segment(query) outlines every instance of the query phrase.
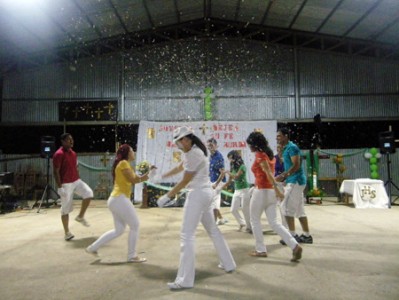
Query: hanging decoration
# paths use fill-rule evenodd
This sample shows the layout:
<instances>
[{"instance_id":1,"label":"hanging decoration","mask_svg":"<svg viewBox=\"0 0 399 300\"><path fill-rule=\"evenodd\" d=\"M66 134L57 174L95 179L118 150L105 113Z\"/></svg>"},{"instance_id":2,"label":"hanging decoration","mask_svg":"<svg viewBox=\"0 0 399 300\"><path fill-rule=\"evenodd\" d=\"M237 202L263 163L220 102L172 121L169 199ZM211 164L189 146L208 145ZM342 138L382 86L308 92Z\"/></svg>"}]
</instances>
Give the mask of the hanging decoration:
<instances>
[{"instance_id":1,"label":"hanging decoration","mask_svg":"<svg viewBox=\"0 0 399 300\"><path fill-rule=\"evenodd\" d=\"M204 90L204 108L205 120L208 121L213 119L213 114L212 109L213 111L212 99L214 98L213 89L210 87L206 87Z\"/></svg>"},{"instance_id":2,"label":"hanging decoration","mask_svg":"<svg viewBox=\"0 0 399 300\"><path fill-rule=\"evenodd\" d=\"M381 157L381 153L379 153L378 149L373 147L369 151L364 154L364 157L369 160L370 168L370 175L371 179L377 179L379 178L378 165L377 166L378 161Z\"/></svg>"},{"instance_id":3,"label":"hanging decoration","mask_svg":"<svg viewBox=\"0 0 399 300\"><path fill-rule=\"evenodd\" d=\"M339 183L341 183L343 180L343 174L346 170L347 169L345 165L344 164L344 154L340 153L335 156L332 157L332 161L336 166L336 176Z\"/></svg>"}]
</instances>

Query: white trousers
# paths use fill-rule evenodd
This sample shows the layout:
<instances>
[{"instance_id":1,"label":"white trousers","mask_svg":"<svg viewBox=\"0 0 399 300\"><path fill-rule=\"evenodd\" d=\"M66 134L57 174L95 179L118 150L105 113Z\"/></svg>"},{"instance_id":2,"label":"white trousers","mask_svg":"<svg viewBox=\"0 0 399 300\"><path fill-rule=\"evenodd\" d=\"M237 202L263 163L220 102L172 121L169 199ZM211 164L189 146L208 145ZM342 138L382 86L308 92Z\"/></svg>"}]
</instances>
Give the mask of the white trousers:
<instances>
[{"instance_id":1,"label":"white trousers","mask_svg":"<svg viewBox=\"0 0 399 300\"><path fill-rule=\"evenodd\" d=\"M184 206L183 220L180 237L180 262L175 282L181 286L186 287L194 287L195 271L195 234L197 226L201 222L212 240L221 264L223 265L226 271L230 271L236 269L236 264L228 246L224 238L216 224L215 225L213 210L211 206L213 198L213 192L212 188L204 188L200 189L194 189L188 193Z\"/></svg>"},{"instance_id":2,"label":"white trousers","mask_svg":"<svg viewBox=\"0 0 399 300\"><path fill-rule=\"evenodd\" d=\"M250 213L249 209L250 203L250 199L249 188L239 190L235 190L233 195L232 197L231 208L230 210L232 214L235 218L239 225L246 225L247 228L251 228L250 219ZM241 215L239 211L240 208L242 208L244 219Z\"/></svg>"},{"instance_id":3,"label":"white trousers","mask_svg":"<svg viewBox=\"0 0 399 300\"><path fill-rule=\"evenodd\" d=\"M250 204L250 215L253 234L256 242L255 247L256 252L268 252L265 243L264 245L263 229L262 231L261 216L264 211L268 221L273 230L278 234L291 249L294 249L298 244L286 228L277 220L276 205L277 200L273 189L259 189L255 188L253 192Z\"/></svg>"},{"instance_id":4,"label":"white trousers","mask_svg":"<svg viewBox=\"0 0 399 300\"><path fill-rule=\"evenodd\" d=\"M221 188L224 184L224 182L220 182L213 191L213 200L211 205L213 210L215 209L220 210L221 204ZM213 183L212 184L213 186Z\"/></svg>"},{"instance_id":5,"label":"white trousers","mask_svg":"<svg viewBox=\"0 0 399 300\"><path fill-rule=\"evenodd\" d=\"M284 199L281 205L281 210L283 215L286 216L299 218L307 216L304 209L304 204L305 200L303 194L304 189L305 185L294 184L289 182L284 188Z\"/></svg>"},{"instance_id":6,"label":"white trousers","mask_svg":"<svg viewBox=\"0 0 399 300\"><path fill-rule=\"evenodd\" d=\"M105 233L99 238L91 245L89 246L91 251L97 251L100 247L124 233L126 224L129 226L130 230L128 237L128 259L130 259L137 256L136 250L136 246L139 234L139 221L134 206L131 202L124 194L114 197L110 196L107 202L108 207L112 213L114 221L115 228Z\"/></svg>"},{"instance_id":7,"label":"white trousers","mask_svg":"<svg viewBox=\"0 0 399 300\"><path fill-rule=\"evenodd\" d=\"M63 183L62 186L64 188L66 195L63 197L61 197L61 213L62 215L66 215L73 211L73 195L76 194L82 198L82 199L86 199L93 198L93 192L92 190L85 182L80 179L77 180L71 183Z\"/></svg>"}]
</instances>

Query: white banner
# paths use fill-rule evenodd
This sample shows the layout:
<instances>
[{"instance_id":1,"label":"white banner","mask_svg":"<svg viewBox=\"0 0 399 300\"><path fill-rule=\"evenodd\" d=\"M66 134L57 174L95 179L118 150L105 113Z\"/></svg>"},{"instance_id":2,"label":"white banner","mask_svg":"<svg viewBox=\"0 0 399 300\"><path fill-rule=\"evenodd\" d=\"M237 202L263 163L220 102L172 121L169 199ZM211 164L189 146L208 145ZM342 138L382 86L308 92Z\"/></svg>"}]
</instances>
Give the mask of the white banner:
<instances>
[{"instance_id":1,"label":"white banner","mask_svg":"<svg viewBox=\"0 0 399 300\"><path fill-rule=\"evenodd\" d=\"M253 184L253 175L250 169L252 165L254 156L247 145L246 140L250 133L256 130L262 132L267 139L271 148L276 154L276 141L277 121L260 121L246 122L224 121L181 122L159 122L141 121L139 127L136 158L135 165L143 161L147 161L151 164L156 166L161 174L180 164L182 152L172 142L173 130L180 126L190 126L194 132L203 142L206 146L206 141L210 138L215 138L218 144L218 149L222 154L225 159L225 169L230 171L230 166L226 155L232 150L236 150L240 151L248 171L248 181ZM137 184L135 187L134 197L137 202L142 202L142 184ZM166 179L171 183L176 183L181 179L182 173L173 177Z\"/></svg>"}]
</instances>

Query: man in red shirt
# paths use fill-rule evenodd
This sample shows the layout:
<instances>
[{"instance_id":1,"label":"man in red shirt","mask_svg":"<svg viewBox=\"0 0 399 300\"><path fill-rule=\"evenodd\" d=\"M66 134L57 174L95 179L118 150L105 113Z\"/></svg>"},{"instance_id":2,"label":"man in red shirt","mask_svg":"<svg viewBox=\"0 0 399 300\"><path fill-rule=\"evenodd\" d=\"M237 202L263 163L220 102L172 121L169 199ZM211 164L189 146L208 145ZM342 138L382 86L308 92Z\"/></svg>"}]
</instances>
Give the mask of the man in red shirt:
<instances>
[{"instance_id":1,"label":"man in red shirt","mask_svg":"<svg viewBox=\"0 0 399 300\"><path fill-rule=\"evenodd\" d=\"M57 192L61 198L61 218L65 233L65 240L70 241L74 236L69 230L69 214L73 209L73 195L75 193L83 199L79 215L75 219L75 220L85 226L90 226L88 222L83 218L93 196L93 191L87 184L80 179L78 168L77 155L72 149L74 141L72 135L68 133L61 134L61 140L62 146L57 150L53 156L53 168L55 180L58 188Z\"/></svg>"}]
</instances>

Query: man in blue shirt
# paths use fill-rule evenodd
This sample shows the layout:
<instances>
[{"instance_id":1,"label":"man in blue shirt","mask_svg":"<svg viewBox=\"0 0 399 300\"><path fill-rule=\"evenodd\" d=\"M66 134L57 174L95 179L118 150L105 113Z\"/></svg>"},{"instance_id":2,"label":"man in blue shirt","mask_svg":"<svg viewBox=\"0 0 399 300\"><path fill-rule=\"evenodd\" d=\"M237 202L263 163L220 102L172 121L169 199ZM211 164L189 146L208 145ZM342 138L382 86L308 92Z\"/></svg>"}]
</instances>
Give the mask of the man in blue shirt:
<instances>
[{"instance_id":1,"label":"man in blue shirt","mask_svg":"<svg viewBox=\"0 0 399 300\"><path fill-rule=\"evenodd\" d=\"M210 152L210 157L209 172L210 180L215 191L215 195L213 204L213 208L215 217L215 222L218 218L220 220L216 223L219 225L222 225L228 222L227 220L223 218L220 211L221 199L221 187L224 185L220 182L225 182L224 165L224 160L223 156L217 149L217 142L214 138L210 138L207 142L207 147Z\"/></svg>"},{"instance_id":2,"label":"man in blue shirt","mask_svg":"<svg viewBox=\"0 0 399 300\"><path fill-rule=\"evenodd\" d=\"M301 163L301 152L298 146L289 140L289 130L286 128L280 128L277 132L277 143L283 147L284 172L275 178L279 181L285 181L286 184L284 190L284 199L281 205L281 210L285 217L289 230L292 235L298 242L311 244L313 243L313 239L309 232L308 220L304 210L304 198L303 194L306 184L306 178ZM301 236L297 236L295 229L295 216L299 219L303 232Z\"/></svg>"}]
</instances>

